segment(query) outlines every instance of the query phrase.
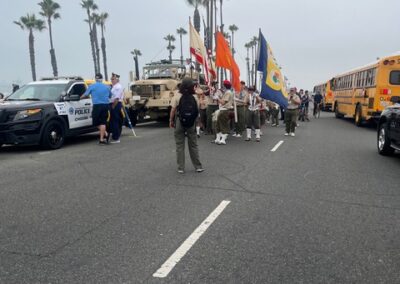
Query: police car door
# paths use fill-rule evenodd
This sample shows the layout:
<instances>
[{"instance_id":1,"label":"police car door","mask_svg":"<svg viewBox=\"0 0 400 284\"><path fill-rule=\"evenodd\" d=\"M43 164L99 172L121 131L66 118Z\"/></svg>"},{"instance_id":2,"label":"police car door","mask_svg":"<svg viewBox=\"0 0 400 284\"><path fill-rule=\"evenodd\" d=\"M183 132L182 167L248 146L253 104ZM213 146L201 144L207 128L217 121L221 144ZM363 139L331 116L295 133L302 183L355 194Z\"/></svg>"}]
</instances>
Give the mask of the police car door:
<instances>
[{"instance_id":1,"label":"police car door","mask_svg":"<svg viewBox=\"0 0 400 284\"><path fill-rule=\"evenodd\" d=\"M88 127L92 126L92 102L91 98L85 98L78 101L70 101L66 103L66 109L68 113L68 118L70 129L74 129L84 127ZM86 84L78 82L72 85L67 93L70 95L77 95L81 96L86 90Z\"/></svg>"}]
</instances>

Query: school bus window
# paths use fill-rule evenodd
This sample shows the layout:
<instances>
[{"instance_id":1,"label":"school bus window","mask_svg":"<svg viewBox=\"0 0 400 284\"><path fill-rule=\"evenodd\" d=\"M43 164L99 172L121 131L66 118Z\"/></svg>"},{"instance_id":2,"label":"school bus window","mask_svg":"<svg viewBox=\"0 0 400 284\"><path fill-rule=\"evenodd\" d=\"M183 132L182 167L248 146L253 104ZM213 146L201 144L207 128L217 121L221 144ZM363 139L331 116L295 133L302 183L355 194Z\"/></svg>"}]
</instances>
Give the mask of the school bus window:
<instances>
[{"instance_id":1,"label":"school bus window","mask_svg":"<svg viewBox=\"0 0 400 284\"><path fill-rule=\"evenodd\" d=\"M400 71L391 71L390 76L390 84L393 85L400 85Z\"/></svg>"}]
</instances>

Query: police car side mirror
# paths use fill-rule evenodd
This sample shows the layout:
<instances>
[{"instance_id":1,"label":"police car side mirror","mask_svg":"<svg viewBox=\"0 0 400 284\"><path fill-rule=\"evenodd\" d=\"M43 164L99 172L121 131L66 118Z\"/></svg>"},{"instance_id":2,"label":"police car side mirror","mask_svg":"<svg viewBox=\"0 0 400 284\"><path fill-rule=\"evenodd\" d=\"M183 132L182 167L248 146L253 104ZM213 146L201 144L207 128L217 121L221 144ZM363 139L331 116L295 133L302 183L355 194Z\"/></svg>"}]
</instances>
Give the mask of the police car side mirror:
<instances>
[{"instance_id":1,"label":"police car side mirror","mask_svg":"<svg viewBox=\"0 0 400 284\"><path fill-rule=\"evenodd\" d=\"M71 95L68 96L70 102L71 101L79 101L80 100L80 96L75 94Z\"/></svg>"}]
</instances>

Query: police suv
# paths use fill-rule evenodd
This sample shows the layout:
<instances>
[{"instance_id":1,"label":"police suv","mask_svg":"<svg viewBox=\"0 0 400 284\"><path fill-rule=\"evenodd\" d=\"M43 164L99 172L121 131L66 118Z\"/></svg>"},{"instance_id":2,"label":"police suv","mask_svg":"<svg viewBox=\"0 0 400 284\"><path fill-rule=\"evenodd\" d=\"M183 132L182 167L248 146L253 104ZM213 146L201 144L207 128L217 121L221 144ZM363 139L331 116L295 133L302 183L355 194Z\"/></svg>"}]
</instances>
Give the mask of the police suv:
<instances>
[{"instance_id":1,"label":"police suv","mask_svg":"<svg viewBox=\"0 0 400 284\"><path fill-rule=\"evenodd\" d=\"M30 83L24 86L9 96L4 101L0 101L0 147L5 144L22 145L40 145L48 149L57 149L62 146L66 137L92 132L97 130L92 124L92 102L90 98L80 98L86 90L87 86L82 78L78 77L60 77L56 78L45 78L39 81Z\"/></svg>"}]
</instances>

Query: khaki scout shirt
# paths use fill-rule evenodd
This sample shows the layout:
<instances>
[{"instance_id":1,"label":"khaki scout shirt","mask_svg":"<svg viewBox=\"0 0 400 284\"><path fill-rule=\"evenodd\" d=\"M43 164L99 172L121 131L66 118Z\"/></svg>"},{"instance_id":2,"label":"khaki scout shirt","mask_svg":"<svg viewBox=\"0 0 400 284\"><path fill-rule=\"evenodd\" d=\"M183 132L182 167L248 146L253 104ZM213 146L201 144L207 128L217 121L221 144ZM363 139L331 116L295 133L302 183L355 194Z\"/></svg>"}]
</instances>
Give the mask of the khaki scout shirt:
<instances>
[{"instance_id":1,"label":"khaki scout shirt","mask_svg":"<svg viewBox=\"0 0 400 284\"><path fill-rule=\"evenodd\" d=\"M244 106L245 104L245 102L244 101L247 95L247 93L244 89L243 91L241 91L235 94L235 98L237 106Z\"/></svg>"},{"instance_id":2,"label":"khaki scout shirt","mask_svg":"<svg viewBox=\"0 0 400 284\"><path fill-rule=\"evenodd\" d=\"M208 101L208 105L218 105L218 98L221 98L222 97L222 93L219 89L215 91L211 91L209 96L207 97Z\"/></svg>"},{"instance_id":3,"label":"khaki scout shirt","mask_svg":"<svg viewBox=\"0 0 400 284\"><path fill-rule=\"evenodd\" d=\"M224 110L231 109L233 106L233 95L232 91L228 90L223 94L223 95L221 99L222 100L224 101L220 106L219 108L222 109L226 109Z\"/></svg>"}]
</instances>

